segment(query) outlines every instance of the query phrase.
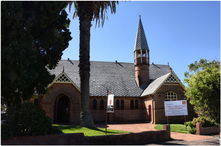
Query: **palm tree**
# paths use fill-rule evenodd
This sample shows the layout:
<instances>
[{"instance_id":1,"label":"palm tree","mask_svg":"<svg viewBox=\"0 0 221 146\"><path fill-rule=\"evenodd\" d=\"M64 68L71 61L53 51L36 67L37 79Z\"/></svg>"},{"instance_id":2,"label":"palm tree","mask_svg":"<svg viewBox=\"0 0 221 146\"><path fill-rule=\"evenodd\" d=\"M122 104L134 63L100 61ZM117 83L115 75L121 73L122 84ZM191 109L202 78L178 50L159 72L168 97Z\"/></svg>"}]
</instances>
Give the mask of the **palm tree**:
<instances>
[{"instance_id":1,"label":"palm tree","mask_svg":"<svg viewBox=\"0 0 221 146\"><path fill-rule=\"evenodd\" d=\"M111 10L111 14L116 12L116 4L118 4L118 1L77 1L75 2L68 2L69 6L69 11L71 10L71 6L73 3L75 7L75 11L73 17L74 18L78 16L79 17L80 25L80 39L79 60L79 71L80 79L81 101L81 105L80 122L81 126L88 127L94 127L94 124L93 119L90 113L89 102L89 89L90 67L90 60L89 62L90 56L90 32L91 22L92 20L96 20L96 25L100 26L100 22L102 26L103 26L105 18L105 12L106 14L108 8L112 9Z\"/></svg>"}]
</instances>

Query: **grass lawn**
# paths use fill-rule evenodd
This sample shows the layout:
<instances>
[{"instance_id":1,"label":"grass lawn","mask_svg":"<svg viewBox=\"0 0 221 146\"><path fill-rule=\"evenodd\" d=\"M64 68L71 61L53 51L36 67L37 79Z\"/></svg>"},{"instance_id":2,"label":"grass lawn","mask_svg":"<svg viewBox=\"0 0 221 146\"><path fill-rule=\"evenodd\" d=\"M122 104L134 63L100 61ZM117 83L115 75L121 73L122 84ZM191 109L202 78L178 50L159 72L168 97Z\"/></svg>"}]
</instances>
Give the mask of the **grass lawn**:
<instances>
[{"instance_id":1,"label":"grass lawn","mask_svg":"<svg viewBox=\"0 0 221 146\"><path fill-rule=\"evenodd\" d=\"M75 125L65 125L53 124L53 126L57 126L60 127L60 128L64 134L71 133L84 133L84 136L98 136L105 135L105 128L97 128L99 127L92 128L88 128ZM131 132L123 131L115 130L107 129L107 135L121 134L124 133L133 133Z\"/></svg>"},{"instance_id":2,"label":"grass lawn","mask_svg":"<svg viewBox=\"0 0 221 146\"><path fill-rule=\"evenodd\" d=\"M185 133L189 134L188 130L187 131L184 124L170 124L170 128L171 132L174 132ZM155 124L157 125L153 128L159 130L163 130L163 125L165 124ZM191 129L190 128L188 125L187 128L187 129Z\"/></svg>"}]
</instances>

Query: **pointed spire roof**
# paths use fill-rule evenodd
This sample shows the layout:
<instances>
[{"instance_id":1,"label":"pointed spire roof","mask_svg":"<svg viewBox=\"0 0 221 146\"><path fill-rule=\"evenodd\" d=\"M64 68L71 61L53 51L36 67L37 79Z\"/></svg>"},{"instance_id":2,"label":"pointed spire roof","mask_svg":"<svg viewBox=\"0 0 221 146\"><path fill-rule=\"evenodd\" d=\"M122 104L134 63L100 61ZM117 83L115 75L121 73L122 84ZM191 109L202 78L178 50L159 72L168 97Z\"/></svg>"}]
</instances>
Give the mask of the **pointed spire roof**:
<instances>
[{"instance_id":1,"label":"pointed spire roof","mask_svg":"<svg viewBox=\"0 0 221 146\"><path fill-rule=\"evenodd\" d=\"M134 51L142 49L150 50L149 49L146 38L144 30L142 24L141 19L141 15L139 15L139 21L138 28L137 32L135 45L134 47Z\"/></svg>"}]
</instances>

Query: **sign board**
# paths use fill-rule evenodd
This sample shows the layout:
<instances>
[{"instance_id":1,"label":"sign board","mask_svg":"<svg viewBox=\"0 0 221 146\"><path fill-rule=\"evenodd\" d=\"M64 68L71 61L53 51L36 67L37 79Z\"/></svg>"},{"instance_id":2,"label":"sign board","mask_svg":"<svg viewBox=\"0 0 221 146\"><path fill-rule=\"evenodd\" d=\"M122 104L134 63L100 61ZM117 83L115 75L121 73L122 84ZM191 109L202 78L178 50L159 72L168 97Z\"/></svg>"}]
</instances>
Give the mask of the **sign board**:
<instances>
[{"instance_id":1,"label":"sign board","mask_svg":"<svg viewBox=\"0 0 221 146\"><path fill-rule=\"evenodd\" d=\"M165 115L166 116L177 116L188 115L187 105L187 101L185 100L179 100L177 101L164 101Z\"/></svg>"},{"instance_id":2,"label":"sign board","mask_svg":"<svg viewBox=\"0 0 221 146\"><path fill-rule=\"evenodd\" d=\"M107 110L107 112L114 112L114 94L109 94L108 97Z\"/></svg>"}]
</instances>

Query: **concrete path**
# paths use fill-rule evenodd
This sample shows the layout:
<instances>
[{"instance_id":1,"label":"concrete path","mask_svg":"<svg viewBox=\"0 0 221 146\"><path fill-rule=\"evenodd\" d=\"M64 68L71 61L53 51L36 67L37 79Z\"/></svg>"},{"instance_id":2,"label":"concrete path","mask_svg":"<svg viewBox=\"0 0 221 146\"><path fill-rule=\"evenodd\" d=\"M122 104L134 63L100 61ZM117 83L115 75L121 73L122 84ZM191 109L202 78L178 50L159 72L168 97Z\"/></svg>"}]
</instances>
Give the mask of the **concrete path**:
<instances>
[{"instance_id":1,"label":"concrete path","mask_svg":"<svg viewBox=\"0 0 221 146\"><path fill-rule=\"evenodd\" d=\"M151 144L152 145L220 145L219 135L204 135L188 134L173 132L171 132L171 138L175 139L174 140L166 141L167 142L162 142ZM123 124L106 124L108 125L108 129L120 130L124 131L128 131L136 133L136 132L151 131L155 131L157 130L153 128L157 125L154 124L144 123L127 123ZM106 126L103 124L94 124L98 127L100 127L104 128Z\"/></svg>"}]
</instances>

